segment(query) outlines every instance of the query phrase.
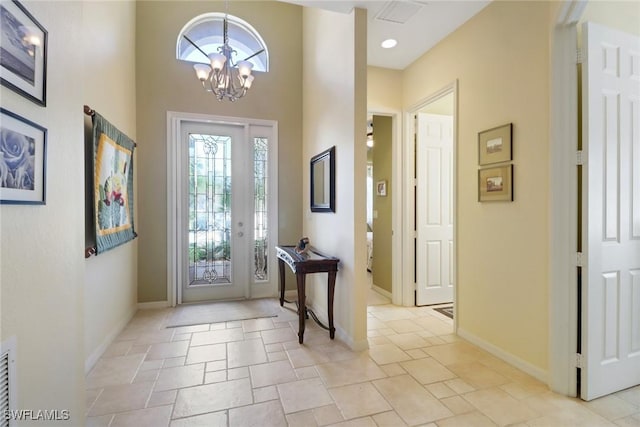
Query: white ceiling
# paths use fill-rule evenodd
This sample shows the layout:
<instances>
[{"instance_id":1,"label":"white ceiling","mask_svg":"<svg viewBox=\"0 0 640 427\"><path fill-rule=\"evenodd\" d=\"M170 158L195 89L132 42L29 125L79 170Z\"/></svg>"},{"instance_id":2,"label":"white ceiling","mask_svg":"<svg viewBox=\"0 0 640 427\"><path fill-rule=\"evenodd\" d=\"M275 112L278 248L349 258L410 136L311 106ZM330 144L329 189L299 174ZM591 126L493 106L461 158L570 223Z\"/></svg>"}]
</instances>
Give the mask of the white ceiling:
<instances>
[{"instance_id":1,"label":"white ceiling","mask_svg":"<svg viewBox=\"0 0 640 427\"><path fill-rule=\"evenodd\" d=\"M309 7L316 7L342 13L350 13L354 7L368 9L368 65L397 69L405 68L486 6L491 0L398 0L394 1L380 0L350 1L344 0L280 0L286 2ZM395 38L399 44L393 49L384 49L379 45L384 39ZM387 19L380 19L379 13L387 12ZM403 23L392 22L388 19L406 21Z\"/></svg>"}]
</instances>

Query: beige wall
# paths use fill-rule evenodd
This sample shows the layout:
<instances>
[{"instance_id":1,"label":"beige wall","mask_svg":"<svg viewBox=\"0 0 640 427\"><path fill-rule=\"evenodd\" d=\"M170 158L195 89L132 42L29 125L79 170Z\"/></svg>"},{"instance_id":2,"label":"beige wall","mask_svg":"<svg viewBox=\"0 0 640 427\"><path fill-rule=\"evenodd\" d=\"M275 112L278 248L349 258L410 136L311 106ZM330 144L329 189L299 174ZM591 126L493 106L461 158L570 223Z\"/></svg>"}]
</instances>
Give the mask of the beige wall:
<instances>
[{"instance_id":1,"label":"beige wall","mask_svg":"<svg viewBox=\"0 0 640 427\"><path fill-rule=\"evenodd\" d=\"M84 319L83 315L84 293L84 220L83 93L83 5L79 2L38 2L24 1L23 5L48 31L47 106L42 108L2 86L0 92L2 107L48 128L46 206L0 205L0 282L1 294L0 341L15 337L17 345L17 409L69 409L71 420L56 425L84 425L85 398L84 383Z\"/></svg>"},{"instance_id":2,"label":"beige wall","mask_svg":"<svg viewBox=\"0 0 640 427\"><path fill-rule=\"evenodd\" d=\"M403 104L407 108L434 93L455 79L459 82L458 109L458 169L457 184L458 236L458 272L457 297L460 331L516 357L542 374L547 370L548 328L547 314L548 186L548 118L549 2L494 2L405 70L403 85ZM477 132L510 122L514 125L515 202L509 203L478 203L477 198Z\"/></svg>"},{"instance_id":3,"label":"beige wall","mask_svg":"<svg viewBox=\"0 0 640 427\"><path fill-rule=\"evenodd\" d=\"M247 21L261 34L270 51L270 73L257 73L252 89L246 97L234 103L218 101L203 90L190 64L175 59L176 40L180 31L189 20L202 13L226 10L223 2L178 1L150 2L137 2L137 35L136 39L137 71L137 120L139 207L139 243L138 302L167 301L166 250L167 246L166 147L166 111L175 111L262 119L277 120L279 128L279 238L282 243L295 243L301 237L302 105L302 12L299 6L269 1L231 1L228 12Z\"/></svg>"},{"instance_id":4,"label":"beige wall","mask_svg":"<svg viewBox=\"0 0 640 427\"><path fill-rule=\"evenodd\" d=\"M402 111L402 71L370 66L367 69L367 107L369 112L381 112Z\"/></svg>"},{"instance_id":5,"label":"beige wall","mask_svg":"<svg viewBox=\"0 0 640 427\"><path fill-rule=\"evenodd\" d=\"M85 74L83 102L97 111L132 139L136 139L135 52L135 1L97 1L83 3L83 57ZM85 341L85 367L90 368L112 340L128 322L137 309L137 239L112 250L85 260L85 293L84 297ZM85 116L86 126L91 126L90 118ZM136 191L135 197L140 200Z\"/></svg>"},{"instance_id":6,"label":"beige wall","mask_svg":"<svg viewBox=\"0 0 640 427\"><path fill-rule=\"evenodd\" d=\"M589 1L582 16L580 23L590 21L633 34L640 35L640 2L636 1Z\"/></svg>"},{"instance_id":7,"label":"beige wall","mask_svg":"<svg viewBox=\"0 0 640 427\"><path fill-rule=\"evenodd\" d=\"M303 163L305 167L303 184L305 189L309 186L308 158L336 145L336 213L310 213L308 192L303 190L304 234L310 238L311 244L325 252L340 258L340 270L337 277L334 309L337 335L349 345L356 348L366 347L366 244L365 184L366 180L366 146L363 142L366 132L366 12L359 9L350 14L342 14L306 7L303 12L304 46L303 84L305 89L303 107ZM326 320L326 278L313 275L308 278L307 295L321 317Z\"/></svg>"},{"instance_id":8,"label":"beige wall","mask_svg":"<svg viewBox=\"0 0 640 427\"><path fill-rule=\"evenodd\" d=\"M373 135L375 143L372 149L373 155L373 209L374 213L373 226L373 252L372 273L374 285L391 293L392 289L392 180L392 118L388 116L373 115ZM376 184L383 180L387 182L387 196L377 196Z\"/></svg>"}]
</instances>

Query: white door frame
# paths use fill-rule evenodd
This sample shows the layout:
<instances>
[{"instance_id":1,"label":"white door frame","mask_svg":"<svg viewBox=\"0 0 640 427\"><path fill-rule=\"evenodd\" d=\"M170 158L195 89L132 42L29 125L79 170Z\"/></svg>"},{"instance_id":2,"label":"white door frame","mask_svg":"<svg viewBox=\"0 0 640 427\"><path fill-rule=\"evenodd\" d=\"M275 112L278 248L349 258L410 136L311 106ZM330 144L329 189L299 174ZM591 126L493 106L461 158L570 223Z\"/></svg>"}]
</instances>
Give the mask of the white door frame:
<instances>
[{"instance_id":1,"label":"white door frame","mask_svg":"<svg viewBox=\"0 0 640 427\"><path fill-rule=\"evenodd\" d=\"M402 219L402 202L403 198L402 185L402 143L402 129L399 122L401 112L393 110L370 110L367 114L380 116L391 117L392 121L392 183L391 187L392 207L392 301L394 305L403 305L403 290L402 249L402 239L403 233L399 231L403 229Z\"/></svg>"},{"instance_id":2,"label":"white door frame","mask_svg":"<svg viewBox=\"0 0 640 427\"><path fill-rule=\"evenodd\" d=\"M577 313L578 309L577 288L578 189L577 183L578 99L577 48L577 25L588 2L579 0L565 0L560 8L552 36L552 47L550 93L550 149L549 180L550 184L549 215L550 224L548 257L549 267L549 359L548 384L553 391L570 396L577 396Z\"/></svg>"},{"instance_id":3,"label":"white door frame","mask_svg":"<svg viewBox=\"0 0 640 427\"><path fill-rule=\"evenodd\" d=\"M173 307L182 302L179 273L182 260L181 247L179 236L178 224L181 216L180 201L183 197L180 179L183 172L180 149L182 126L184 122L215 123L240 126L244 126L245 138L251 138L250 126L262 126L271 127L273 134L270 143L270 153L269 212L269 222L274 225L270 231L270 250L278 241L278 178L277 174L278 168L278 128L277 121L257 119L221 116L193 113L167 111L167 237L167 297L169 306ZM245 292L245 298L251 298L273 296L277 294L277 260L274 253L269 258L269 266L270 282L263 284L255 284L250 280Z\"/></svg>"},{"instance_id":4,"label":"white door frame","mask_svg":"<svg viewBox=\"0 0 640 427\"><path fill-rule=\"evenodd\" d=\"M413 117L420 109L446 95L453 94L454 101L453 136L453 175L452 190L454 218L453 237L454 250L453 255L453 280L454 284L453 295L454 301L456 301L458 268L457 261L458 244L457 239L458 216L457 209L457 170L458 160L457 156L458 114L458 83L456 79L439 90L423 99L407 109L404 115L406 132L402 149L404 162L403 187L404 202L403 207L403 263L402 268L404 280L403 285L402 306L415 306L415 290L414 273L415 253L414 242L415 234L413 228L415 206L414 191L415 180L414 173L415 156L414 149L414 133L415 123ZM457 304L454 304L454 332L457 332L458 325Z\"/></svg>"}]
</instances>

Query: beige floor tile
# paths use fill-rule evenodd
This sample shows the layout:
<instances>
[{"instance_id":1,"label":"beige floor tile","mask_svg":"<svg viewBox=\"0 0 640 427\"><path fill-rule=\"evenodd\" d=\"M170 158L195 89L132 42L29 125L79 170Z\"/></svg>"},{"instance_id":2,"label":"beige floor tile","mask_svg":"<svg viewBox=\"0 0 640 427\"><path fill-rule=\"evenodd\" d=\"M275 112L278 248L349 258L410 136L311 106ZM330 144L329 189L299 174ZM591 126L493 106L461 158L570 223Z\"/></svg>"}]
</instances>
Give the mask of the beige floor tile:
<instances>
[{"instance_id":1,"label":"beige floor tile","mask_svg":"<svg viewBox=\"0 0 640 427\"><path fill-rule=\"evenodd\" d=\"M227 345L223 343L221 344L214 344L189 347L185 362L187 365L205 362L217 361L226 359L227 355Z\"/></svg>"},{"instance_id":2,"label":"beige floor tile","mask_svg":"<svg viewBox=\"0 0 640 427\"><path fill-rule=\"evenodd\" d=\"M153 369L155 370L138 371L132 382L134 383L143 382L152 382L156 380L160 371L160 369Z\"/></svg>"},{"instance_id":3,"label":"beige floor tile","mask_svg":"<svg viewBox=\"0 0 640 427\"><path fill-rule=\"evenodd\" d=\"M135 345L131 346L131 347L127 353L127 355L143 354L147 353L151 346L150 344L145 344L141 345Z\"/></svg>"},{"instance_id":4,"label":"beige floor tile","mask_svg":"<svg viewBox=\"0 0 640 427\"><path fill-rule=\"evenodd\" d=\"M392 408L370 382L339 387L328 389L345 420L362 417L375 414L393 409Z\"/></svg>"},{"instance_id":5,"label":"beige floor tile","mask_svg":"<svg viewBox=\"0 0 640 427\"><path fill-rule=\"evenodd\" d=\"M144 408L153 386L153 381L146 383L126 384L106 387L99 396L89 412L89 416L95 416L140 409Z\"/></svg>"},{"instance_id":6,"label":"beige floor tile","mask_svg":"<svg viewBox=\"0 0 640 427\"><path fill-rule=\"evenodd\" d=\"M295 373L295 372L288 361L278 361L257 365L249 367L250 375L253 386L257 388L272 385L294 381L297 379Z\"/></svg>"},{"instance_id":7,"label":"beige floor tile","mask_svg":"<svg viewBox=\"0 0 640 427\"><path fill-rule=\"evenodd\" d=\"M164 360L153 360L151 361L144 361L140 366L139 371L153 370L157 370L163 367Z\"/></svg>"},{"instance_id":8,"label":"beige floor tile","mask_svg":"<svg viewBox=\"0 0 640 427\"><path fill-rule=\"evenodd\" d=\"M400 363L400 366L404 369L419 382L422 384L430 384L456 378L456 375L433 358L424 358Z\"/></svg>"},{"instance_id":9,"label":"beige floor tile","mask_svg":"<svg viewBox=\"0 0 640 427\"><path fill-rule=\"evenodd\" d=\"M570 410L564 409L549 413L537 419L527 421L527 425L531 427L546 427L550 426L573 427L612 427L616 425L605 419L583 407L584 408Z\"/></svg>"},{"instance_id":10,"label":"beige floor tile","mask_svg":"<svg viewBox=\"0 0 640 427\"><path fill-rule=\"evenodd\" d=\"M405 350L405 351L408 355L414 359L420 359L428 357L430 357L427 353L422 350L418 348L419 349L415 349Z\"/></svg>"},{"instance_id":11,"label":"beige floor tile","mask_svg":"<svg viewBox=\"0 0 640 427\"><path fill-rule=\"evenodd\" d=\"M253 398L250 381L247 379L236 380L181 389L178 392L173 417L180 418L228 409L247 405L253 403Z\"/></svg>"},{"instance_id":12,"label":"beige floor tile","mask_svg":"<svg viewBox=\"0 0 640 427\"><path fill-rule=\"evenodd\" d=\"M345 420L344 419L339 409L335 404L319 407L312 410L314 417L316 421L319 426L323 426L341 422Z\"/></svg>"},{"instance_id":13,"label":"beige floor tile","mask_svg":"<svg viewBox=\"0 0 640 427\"><path fill-rule=\"evenodd\" d=\"M372 347L367 351L369 355L377 364L381 365L403 361L412 360L412 359L407 353L403 351L394 344L385 344Z\"/></svg>"},{"instance_id":14,"label":"beige floor tile","mask_svg":"<svg viewBox=\"0 0 640 427\"><path fill-rule=\"evenodd\" d=\"M259 403L268 401L273 400L278 400L279 396L277 390L275 386L266 386L268 387L256 388L253 389L254 402Z\"/></svg>"},{"instance_id":15,"label":"beige floor tile","mask_svg":"<svg viewBox=\"0 0 640 427\"><path fill-rule=\"evenodd\" d=\"M285 350L282 344L283 343L271 343L273 344L269 344L265 345L265 350L267 353L284 351Z\"/></svg>"},{"instance_id":16,"label":"beige floor tile","mask_svg":"<svg viewBox=\"0 0 640 427\"><path fill-rule=\"evenodd\" d=\"M242 328L245 333L274 329L275 327L272 318L260 318L256 319L250 319L242 321Z\"/></svg>"},{"instance_id":17,"label":"beige floor tile","mask_svg":"<svg viewBox=\"0 0 640 427\"><path fill-rule=\"evenodd\" d=\"M475 347L464 342L458 342L454 343L450 343L441 345L437 345L426 348L424 351L444 365L476 362L479 356L483 354Z\"/></svg>"},{"instance_id":18,"label":"beige floor tile","mask_svg":"<svg viewBox=\"0 0 640 427\"><path fill-rule=\"evenodd\" d=\"M412 332L421 331L423 328L419 325L417 325L414 321L407 319L403 319L399 320L393 320L386 322L387 327L393 329L396 333L401 334Z\"/></svg>"},{"instance_id":19,"label":"beige floor tile","mask_svg":"<svg viewBox=\"0 0 640 427\"><path fill-rule=\"evenodd\" d=\"M146 360L154 360L186 356L189 345L189 343L184 341L179 342L161 343L151 345L151 347L147 353Z\"/></svg>"},{"instance_id":20,"label":"beige floor tile","mask_svg":"<svg viewBox=\"0 0 640 427\"><path fill-rule=\"evenodd\" d=\"M499 425L506 425L529 421L537 418L543 415L535 411L524 403L517 400L501 389L495 388L490 388L469 393L464 395L464 399L489 418Z\"/></svg>"},{"instance_id":21,"label":"beige floor tile","mask_svg":"<svg viewBox=\"0 0 640 427\"><path fill-rule=\"evenodd\" d=\"M371 346L387 344L391 344L391 341L385 336L370 336L368 339L369 345Z\"/></svg>"},{"instance_id":22,"label":"beige floor tile","mask_svg":"<svg viewBox=\"0 0 640 427\"><path fill-rule=\"evenodd\" d=\"M227 381L227 371L225 370L219 370L221 371L205 372L204 384L207 384Z\"/></svg>"},{"instance_id":23,"label":"beige floor tile","mask_svg":"<svg viewBox=\"0 0 640 427\"><path fill-rule=\"evenodd\" d=\"M85 427L109 427L110 424L114 416L112 413L107 415L91 417L86 417Z\"/></svg>"},{"instance_id":24,"label":"beige floor tile","mask_svg":"<svg viewBox=\"0 0 640 427\"><path fill-rule=\"evenodd\" d=\"M115 416L110 426L111 427L137 427L144 426L165 427L169 426L172 410L172 406L168 405L122 413Z\"/></svg>"},{"instance_id":25,"label":"beige floor tile","mask_svg":"<svg viewBox=\"0 0 640 427\"><path fill-rule=\"evenodd\" d=\"M315 366L325 384L329 387L335 387L363 382L386 377L386 374L381 370L379 366L363 353L359 358L343 361L323 364Z\"/></svg>"},{"instance_id":26,"label":"beige floor tile","mask_svg":"<svg viewBox=\"0 0 640 427\"><path fill-rule=\"evenodd\" d=\"M428 344L424 339L415 333L406 333L394 335L391 335L387 337L390 341L401 349L404 350L418 349L419 348L426 347Z\"/></svg>"},{"instance_id":27,"label":"beige floor tile","mask_svg":"<svg viewBox=\"0 0 640 427\"><path fill-rule=\"evenodd\" d=\"M395 320L410 319L414 319L418 317L408 309L395 306L387 305L389 306L377 306L369 307L369 311L375 318L384 322Z\"/></svg>"},{"instance_id":28,"label":"beige floor tile","mask_svg":"<svg viewBox=\"0 0 640 427\"><path fill-rule=\"evenodd\" d=\"M636 386L616 393L614 395L630 403L640 407L640 386Z\"/></svg>"},{"instance_id":29,"label":"beige floor tile","mask_svg":"<svg viewBox=\"0 0 640 427\"><path fill-rule=\"evenodd\" d=\"M407 425L395 411L390 411L386 412L372 416L373 419L377 426L382 427L403 427Z\"/></svg>"},{"instance_id":30,"label":"beige floor tile","mask_svg":"<svg viewBox=\"0 0 640 427\"><path fill-rule=\"evenodd\" d=\"M279 328L281 329L265 330L260 332L264 344L283 343L281 342L293 341L298 339L296 332L289 328Z\"/></svg>"},{"instance_id":31,"label":"beige floor tile","mask_svg":"<svg viewBox=\"0 0 640 427\"><path fill-rule=\"evenodd\" d=\"M291 414L287 414L286 417L289 427L317 427L318 425L313 414L312 410L307 410Z\"/></svg>"},{"instance_id":32,"label":"beige floor tile","mask_svg":"<svg viewBox=\"0 0 640 427\"><path fill-rule=\"evenodd\" d=\"M152 344L163 343L169 343L171 340L175 330L169 329L161 330L143 333L138 336L134 343L136 345Z\"/></svg>"},{"instance_id":33,"label":"beige floor tile","mask_svg":"<svg viewBox=\"0 0 640 427\"><path fill-rule=\"evenodd\" d=\"M458 394L462 394L477 390L475 388L461 379L457 378L456 379L445 381L445 384Z\"/></svg>"},{"instance_id":34,"label":"beige floor tile","mask_svg":"<svg viewBox=\"0 0 640 427\"><path fill-rule=\"evenodd\" d=\"M206 372L210 372L222 370L226 370L227 366L226 360L217 360L219 361L208 362L207 361L205 370Z\"/></svg>"},{"instance_id":35,"label":"beige floor tile","mask_svg":"<svg viewBox=\"0 0 640 427\"><path fill-rule=\"evenodd\" d=\"M227 376L228 380L245 378L249 378L249 376L250 376L248 367L241 367L237 368L229 369L227 371Z\"/></svg>"},{"instance_id":36,"label":"beige floor tile","mask_svg":"<svg viewBox=\"0 0 640 427\"><path fill-rule=\"evenodd\" d=\"M588 402L584 402L585 406L596 413L609 420L612 420L632 415L640 411L640 407L637 406L615 395L609 395Z\"/></svg>"},{"instance_id":37,"label":"beige floor tile","mask_svg":"<svg viewBox=\"0 0 640 427\"><path fill-rule=\"evenodd\" d=\"M278 385L277 387L284 410L288 414L327 405L333 403L333 401L323 384L321 380L317 378L302 380Z\"/></svg>"},{"instance_id":38,"label":"beige floor tile","mask_svg":"<svg viewBox=\"0 0 640 427\"><path fill-rule=\"evenodd\" d=\"M167 405L173 405L175 402L177 394L177 390L166 390L168 391L153 392L148 400L147 407L151 407Z\"/></svg>"},{"instance_id":39,"label":"beige floor tile","mask_svg":"<svg viewBox=\"0 0 640 427\"><path fill-rule=\"evenodd\" d=\"M457 395L457 393L452 389L444 383L433 383L425 386L428 391L438 399L441 399Z\"/></svg>"},{"instance_id":40,"label":"beige floor tile","mask_svg":"<svg viewBox=\"0 0 640 427\"><path fill-rule=\"evenodd\" d=\"M497 425L484 415L476 411L471 413L456 416L442 420L439 420L437 424L440 427L494 427ZM550 424L548 427L552 427Z\"/></svg>"},{"instance_id":41,"label":"beige floor tile","mask_svg":"<svg viewBox=\"0 0 640 427\"><path fill-rule=\"evenodd\" d=\"M173 339L172 337L172 342L186 341L190 341L192 334L190 333L182 333L180 334L174 334Z\"/></svg>"},{"instance_id":42,"label":"beige floor tile","mask_svg":"<svg viewBox=\"0 0 640 427\"><path fill-rule=\"evenodd\" d=\"M341 422L342 423L331 424L330 427L377 427L376 424L371 417L362 418Z\"/></svg>"},{"instance_id":43,"label":"beige floor tile","mask_svg":"<svg viewBox=\"0 0 640 427\"><path fill-rule=\"evenodd\" d=\"M236 427L270 426L277 427L287 427L287 422L279 401L269 401L239 408L229 409L229 425Z\"/></svg>"},{"instance_id":44,"label":"beige floor tile","mask_svg":"<svg viewBox=\"0 0 640 427\"><path fill-rule=\"evenodd\" d=\"M640 426L640 411L639 413L626 417L618 419L614 421L614 424L620 427L636 427Z\"/></svg>"},{"instance_id":45,"label":"beige floor tile","mask_svg":"<svg viewBox=\"0 0 640 427\"><path fill-rule=\"evenodd\" d=\"M453 324L439 319L432 316L425 316L414 319L414 322L425 330L437 336L440 335L447 335L453 332Z\"/></svg>"},{"instance_id":46,"label":"beige floor tile","mask_svg":"<svg viewBox=\"0 0 640 427\"><path fill-rule=\"evenodd\" d=\"M267 356L268 361L271 362L283 360L288 360L287 353L283 351L281 352L268 353Z\"/></svg>"},{"instance_id":47,"label":"beige floor tile","mask_svg":"<svg viewBox=\"0 0 640 427\"><path fill-rule=\"evenodd\" d=\"M478 362L474 362L470 363L462 363L447 365L447 368L470 385L478 389L493 387L509 383L510 380Z\"/></svg>"},{"instance_id":48,"label":"beige floor tile","mask_svg":"<svg viewBox=\"0 0 640 427\"><path fill-rule=\"evenodd\" d=\"M402 375L407 373L400 365L399 363L391 363L389 364L381 365L380 367L387 376L391 376Z\"/></svg>"},{"instance_id":49,"label":"beige floor tile","mask_svg":"<svg viewBox=\"0 0 640 427\"><path fill-rule=\"evenodd\" d=\"M457 415L471 412L475 411L475 408L460 396L454 396L450 397L441 399L441 402L452 412Z\"/></svg>"},{"instance_id":50,"label":"beige floor tile","mask_svg":"<svg viewBox=\"0 0 640 427\"><path fill-rule=\"evenodd\" d=\"M262 341L258 339L256 340L250 340L231 342L227 344L228 364L228 368L233 368L263 363L267 362L267 356Z\"/></svg>"},{"instance_id":51,"label":"beige floor tile","mask_svg":"<svg viewBox=\"0 0 640 427\"><path fill-rule=\"evenodd\" d=\"M102 389L93 389L89 390L86 390L85 397L85 402L86 414L90 410L94 402L95 402L102 391Z\"/></svg>"},{"instance_id":52,"label":"beige floor tile","mask_svg":"<svg viewBox=\"0 0 640 427\"><path fill-rule=\"evenodd\" d=\"M175 330L174 334L181 334L197 332L204 332L209 331L209 324L202 324L201 325L179 326L181 327L167 328Z\"/></svg>"},{"instance_id":53,"label":"beige floor tile","mask_svg":"<svg viewBox=\"0 0 640 427\"><path fill-rule=\"evenodd\" d=\"M307 367L295 369L296 378L300 380L305 379L314 378L320 376L315 368L316 367L310 366L312 367Z\"/></svg>"},{"instance_id":54,"label":"beige floor tile","mask_svg":"<svg viewBox=\"0 0 640 427\"><path fill-rule=\"evenodd\" d=\"M123 384L127 384L132 381L144 359L145 355L131 355L111 358L99 359L95 366L86 377L86 389L95 389L113 385Z\"/></svg>"},{"instance_id":55,"label":"beige floor tile","mask_svg":"<svg viewBox=\"0 0 640 427\"><path fill-rule=\"evenodd\" d=\"M409 375L403 375L374 381L373 383L376 388L404 421L410 425L414 425L427 423L452 416L453 413L432 396L425 388Z\"/></svg>"},{"instance_id":56,"label":"beige floor tile","mask_svg":"<svg viewBox=\"0 0 640 427\"><path fill-rule=\"evenodd\" d=\"M326 353L322 353L316 350L306 347L297 348L286 350L286 352L293 367L296 368L312 366L318 364L326 363L330 361L329 357Z\"/></svg>"},{"instance_id":57,"label":"beige floor tile","mask_svg":"<svg viewBox=\"0 0 640 427\"><path fill-rule=\"evenodd\" d=\"M197 346L223 343L244 340L244 335L241 328L235 328L233 329L228 329L212 330L208 332L194 332L191 341L191 347Z\"/></svg>"},{"instance_id":58,"label":"beige floor tile","mask_svg":"<svg viewBox=\"0 0 640 427\"><path fill-rule=\"evenodd\" d=\"M374 317L369 317L367 320L367 329L369 330L384 329L388 328L387 324L384 322Z\"/></svg>"},{"instance_id":59,"label":"beige floor tile","mask_svg":"<svg viewBox=\"0 0 640 427\"><path fill-rule=\"evenodd\" d=\"M129 340L125 341L117 341L108 346L104 353L102 354L101 358L108 358L122 356L127 355L129 351L133 345L134 340Z\"/></svg>"},{"instance_id":60,"label":"beige floor tile","mask_svg":"<svg viewBox=\"0 0 640 427\"><path fill-rule=\"evenodd\" d=\"M222 412L217 412L185 418L171 420L170 427L228 427L226 410Z\"/></svg>"},{"instance_id":61,"label":"beige floor tile","mask_svg":"<svg viewBox=\"0 0 640 427\"><path fill-rule=\"evenodd\" d=\"M164 359L163 368L167 368L185 366L186 356L181 356L179 357L175 357Z\"/></svg>"},{"instance_id":62,"label":"beige floor tile","mask_svg":"<svg viewBox=\"0 0 640 427\"><path fill-rule=\"evenodd\" d=\"M529 383L525 384L517 383L510 383L499 386L500 388L508 393L515 398L520 400L537 394L546 393L549 388L541 383Z\"/></svg>"},{"instance_id":63,"label":"beige floor tile","mask_svg":"<svg viewBox=\"0 0 640 427\"><path fill-rule=\"evenodd\" d=\"M163 369L160 373L155 386L154 391L162 391L203 384L204 380L204 363L200 364Z\"/></svg>"}]
</instances>

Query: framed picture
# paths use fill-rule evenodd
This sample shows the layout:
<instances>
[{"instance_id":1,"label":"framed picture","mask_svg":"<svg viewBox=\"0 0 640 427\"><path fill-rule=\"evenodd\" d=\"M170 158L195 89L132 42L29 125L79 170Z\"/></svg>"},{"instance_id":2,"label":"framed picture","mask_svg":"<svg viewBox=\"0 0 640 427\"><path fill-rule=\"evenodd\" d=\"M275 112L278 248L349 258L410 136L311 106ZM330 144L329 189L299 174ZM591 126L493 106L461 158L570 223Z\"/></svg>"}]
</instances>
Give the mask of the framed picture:
<instances>
[{"instance_id":1,"label":"framed picture","mask_svg":"<svg viewBox=\"0 0 640 427\"><path fill-rule=\"evenodd\" d=\"M47 32L44 28L17 0L0 2L0 83L8 87L39 105L46 106L46 73L47 51Z\"/></svg>"},{"instance_id":2,"label":"framed picture","mask_svg":"<svg viewBox=\"0 0 640 427\"><path fill-rule=\"evenodd\" d=\"M479 166L510 161L512 160L512 123L504 125L478 133L479 155Z\"/></svg>"},{"instance_id":3,"label":"framed picture","mask_svg":"<svg viewBox=\"0 0 640 427\"><path fill-rule=\"evenodd\" d=\"M379 196L387 196L387 181L385 180L381 180L383 181L378 181L376 184L376 194Z\"/></svg>"},{"instance_id":4,"label":"framed picture","mask_svg":"<svg viewBox=\"0 0 640 427\"><path fill-rule=\"evenodd\" d=\"M504 166L482 169L478 170L478 199L480 202L493 201L513 201L513 165L508 165Z\"/></svg>"},{"instance_id":5,"label":"framed picture","mask_svg":"<svg viewBox=\"0 0 640 427\"><path fill-rule=\"evenodd\" d=\"M46 154L47 132L45 128L0 107L0 204L45 204L46 166Z\"/></svg>"}]
</instances>

